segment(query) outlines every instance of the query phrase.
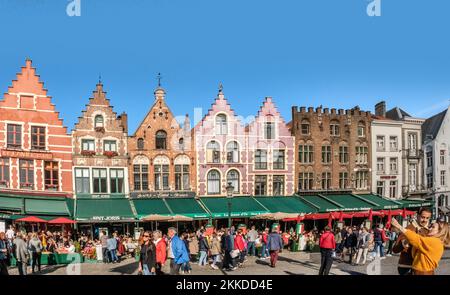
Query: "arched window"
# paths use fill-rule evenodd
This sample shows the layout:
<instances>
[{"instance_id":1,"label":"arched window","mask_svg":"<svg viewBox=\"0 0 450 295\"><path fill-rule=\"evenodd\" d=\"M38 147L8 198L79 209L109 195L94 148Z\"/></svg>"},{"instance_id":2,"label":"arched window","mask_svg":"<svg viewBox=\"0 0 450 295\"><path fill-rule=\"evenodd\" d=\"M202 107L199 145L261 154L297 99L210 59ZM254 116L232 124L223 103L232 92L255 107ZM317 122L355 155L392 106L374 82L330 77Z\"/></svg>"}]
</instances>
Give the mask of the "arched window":
<instances>
[{"instance_id":1,"label":"arched window","mask_svg":"<svg viewBox=\"0 0 450 295\"><path fill-rule=\"evenodd\" d=\"M184 148L184 140L185 139L181 138L179 140L179 147L182 151Z\"/></svg>"},{"instance_id":2,"label":"arched window","mask_svg":"<svg viewBox=\"0 0 450 295\"><path fill-rule=\"evenodd\" d=\"M310 133L310 124L308 120L302 120L301 127L301 134L304 135L309 135Z\"/></svg>"},{"instance_id":3,"label":"arched window","mask_svg":"<svg viewBox=\"0 0 450 295\"><path fill-rule=\"evenodd\" d=\"M227 118L225 114L220 114L216 116L216 134L219 135L226 135L228 130L227 129Z\"/></svg>"},{"instance_id":4,"label":"arched window","mask_svg":"<svg viewBox=\"0 0 450 295\"><path fill-rule=\"evenodd\" d=\"M165 149L167 148L166 143L167 134L165 131L161 130L160 130L156 132L156 139L155 141L156 149Z\"/></svg>"},{"instance_id":5,"label":"arched window","mask_svg":"<svg viewBox=\"0 0 450 295\"><path fill-rule=\"evenodd\" d=\"M236 170L230 170L227 174L227 184L231 184L234 188L234 193L239 193L240 189L240 181L239 172Z\"/></svg>"},{"instance_id":6,"label":"arched window","mask_svg":"<svg viewBox=\"0 0 450 295\"><path fill-rule=\"evenodd\" d=\"M236 141L232 141L227 144L227 163L238 163L239 161L239 146L237 142Z\"/></svg>"},{"instance_id":7,"label":"arched window","mask_svg":"<svg viewBox=\"0 0 450 295\"><path fill-rule=\"evenodd\" d=\"M104 119L102 115L96 115L95 118L94 127L96 128L100 127L104 127Z\"/></svg>"},{"instance_id":8,"label":"arched window","mask_svg":"<svg viewBox=\"0 0 450 295\"><path fill-rule=\"evenodd\" d=\"M220 192L220 181L221 183L220 177L220 173L216 170L212 170L208 172L207 179L207 193L210 194L219 194Z\"/></svg>"},{"instance_id":9,"label":"arched window","mask_svg":"<svg viewBox=\"0 0 450 295\"><path fill-rule=\"evenodd\" d=\"M210 163L220 163L220 147L217 141L210 141L207 145L207 162Z\"/></svg>"},{"instance_id":10,"label":"arched window","mask_svg":"<svg viewBox=\"0 0 450 295\"><path fill-rule=\"evenodd\" d=\"M139 150L143 150L144 148L144 139L142 138L138 138L137 143L137 149Z\"/></svg>"}]
</instances>

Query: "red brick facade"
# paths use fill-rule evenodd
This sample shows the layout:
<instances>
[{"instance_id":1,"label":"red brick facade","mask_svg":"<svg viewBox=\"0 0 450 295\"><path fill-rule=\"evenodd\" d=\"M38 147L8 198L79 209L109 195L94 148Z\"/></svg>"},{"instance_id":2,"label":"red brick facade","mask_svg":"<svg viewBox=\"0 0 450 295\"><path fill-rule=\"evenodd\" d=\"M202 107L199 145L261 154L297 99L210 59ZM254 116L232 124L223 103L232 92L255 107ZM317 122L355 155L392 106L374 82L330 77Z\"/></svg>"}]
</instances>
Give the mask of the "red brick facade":
<instances>
[{"instance_id":1,"label":"red brick facade","mask_svg":"<svg viewBox=\"0 0 450 295\"><path fill-rule=\"evenodd\" d=\"M51 97L47 95L47 91L44 87L32 65L31 60L27 60L26 64L8 89L0 103L0 190L10 192L46 192L46 194L72 194L72 145L71 138L51 101Z\"/></svg>"}]
</instances>

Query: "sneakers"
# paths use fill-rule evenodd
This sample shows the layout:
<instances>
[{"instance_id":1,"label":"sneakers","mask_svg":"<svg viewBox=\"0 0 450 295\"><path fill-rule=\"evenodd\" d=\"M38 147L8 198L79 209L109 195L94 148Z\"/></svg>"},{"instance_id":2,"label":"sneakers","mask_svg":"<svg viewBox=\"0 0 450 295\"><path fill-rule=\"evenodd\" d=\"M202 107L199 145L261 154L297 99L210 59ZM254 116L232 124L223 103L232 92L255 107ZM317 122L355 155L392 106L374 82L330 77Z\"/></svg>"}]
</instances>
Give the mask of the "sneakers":
<instances>
[{"instance_id":1,"label":"sneakers","mask_svg":"<svg viewBox=\"0 0 450 295\"><path fill-rule=\"evenodd\" d=\"M386 254L387 257L392 257L392 254Z\"/></svg>"},{"instance_id":2,"label":"sneakers","mask_svg":"<svg viewBox=\"0 0 450 295\"><path fill-rule=\"evenodd\" d=\"M211 263L211 268L215 269L216 271L218 268L216 265L212 264Z\"/></svg>"}]
</instances>

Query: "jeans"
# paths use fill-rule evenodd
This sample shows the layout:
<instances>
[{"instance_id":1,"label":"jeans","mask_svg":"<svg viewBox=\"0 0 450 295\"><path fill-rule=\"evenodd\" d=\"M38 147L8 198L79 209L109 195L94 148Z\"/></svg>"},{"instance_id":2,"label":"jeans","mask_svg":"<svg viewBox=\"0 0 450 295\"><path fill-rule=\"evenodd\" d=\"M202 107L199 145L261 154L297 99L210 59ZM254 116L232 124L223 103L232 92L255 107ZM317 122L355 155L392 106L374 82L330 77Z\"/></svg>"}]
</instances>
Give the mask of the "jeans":
<instances>
[{"instance_id":1,"label":"jeans","mask_svg":"<svg viewBox=\"0 0 450 295\"><path fill-rule=\"evenodd\" d=\"M143 267L143 275L155 275L155 272L151 272L148 266L149 265L144 264Z\"/></svg>"},{"instance_id":2,"label":"jeans","mask_svg":"<svg viewBox=\"0 0 450 295\"><path fill-rule=\"evenodd\" d=\"M255 242L253 241L249 241L248 243L247 250L250 256L254 256L256 255L256 251Z\"/></svg>"},{"instance_id":3,"label":"jeans","mask_svg":"<svg viewBox=\"0 0 450 295\"><path fill-rule=\"evenodd\" d=\"M109 256L108 249L106 247L102 247L102 251L103 261L104 263L108 263L109 261Z\"/></svg>"},{"instance_id":4,"label":"jeans","mask_svg":"<svg viewBox=\"0 0 450 295\"><path fill-rule=\"evenodd\" d=\"M181 269L186 273L192 270L190 263L191 262L185 262L184 264L183 262Z\"/></svg>"},{"instance_id":5,"label":"jeans","mask_svg":"<svg viewBox=\"0 0 450 295\"><path fill-rule=\"evenodd\" d=\"M328 275L332 265L333 261L332 257L332 253L333 249L328 249L322 248L320 249L321 255L321 264L319 272L319 275Z\"/></svg>"},{"instance_id":6,"label":"jeans","mask_svg":"<svg viewBox=\"0 0 450 295\"><path fill-rule=\"evenodd\" d=\"M207 264L207 252L205 251L200 251L200 256L199 263L198 261L199 266L202 266Z\"/></svg>"},{"instance_id":7,"label":"jeans","mask_svg":"<svg viewBox=\"0 0 450 295\"><path fill-rule=\"evenodd\" d=\"M20 275L27 275L27 263L25 262L17 261L16 264L18 268L19 274Z\"/></svg>"},{"instance_id":8,"label":"jeans","mask_svg":"<svg viewBox=\"0 0 450 295\"><path fill-rule=\"evenodd\" d=\"M384 245L382 241L376 241L375 244L375 252L377 253L377 257L379 255L380 257L384 257Z\"/></svg>"},{"instance_id":9,"label":"jeans","mask_svg":"<svg viewBox=\"0 0 450 295\"><path fill-rule=\"evenodd\" d=\"M261 258L264 258L268 256L268 252L267 245L263 243L262 245Z\"/></svg>"},{"instance_id":10,"label":"jeans","mask_svg":"<svg viewBox=\"0 0 450 295\"><path fill-rule=\"evenodd\" d=\"M354 247L350 247L350 248L345 247L342 252L342 259L344 262L345 258L345 257L348 253L349 255L349 262L351 265L352 261L354 255L355 249Z\"/></svg>"},{"instance_id":11,"label":"jeans","mask_svg":"<svg viewBox=\"0 0 450 295\"><path fill-rule=\"evenodd\" d=\"M116 254L116 249L112 249L114 250L109 250L110 258L111 258L111 262L119 261L118 260L118 258Z\"/></svg>"},{"instance_id":12,"label":"jeans","mask_svg":"<svg viewBox=\"0 0 450 295\"><path fill-rule=\"evenodd\" d=\"M41 271L41 253L39 252L33 252L32 255L32 264L31 262L32 274L33 272L34 274L36 265L37 265L38 271Z\"/></svg>"},{"instance_id":13,"label":"jeans","mask_svg":"<svg viewBox=\"0 0 450 295\"><path fill-rule=\"evenodd\" d=\"M213 255L213 261L212 265L215 266L216 266L216 264L218 260L218 258L220 254L216 254L218 255Z\"/></svg>"},{"instance_id":14,"label":"jeans","mask_svg":"<svg viewBox=\"0 0 450 295\"><path fill-rule=\"evenodd\" d=\"M358 264L359 264L359 262L361 258L362 256L363 258L362 264L365 264L367 259L368 253L368 248L359 248L357 254L357 258L355 263Z\"/></svg>"}]
</instances>

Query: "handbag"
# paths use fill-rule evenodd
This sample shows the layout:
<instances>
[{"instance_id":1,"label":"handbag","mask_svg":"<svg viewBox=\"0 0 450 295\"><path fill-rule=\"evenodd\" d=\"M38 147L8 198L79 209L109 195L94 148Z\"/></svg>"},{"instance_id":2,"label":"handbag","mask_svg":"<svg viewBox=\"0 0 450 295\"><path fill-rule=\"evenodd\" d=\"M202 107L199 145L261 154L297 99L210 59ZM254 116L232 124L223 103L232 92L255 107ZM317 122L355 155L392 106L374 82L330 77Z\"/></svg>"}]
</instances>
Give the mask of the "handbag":
<instances>
[{"instance_id":1,"label":"handbag","mask_svg":"<svg viewBox=\"0 0 450 295\"><path fill-rule=\"evenodd\" d=\"M239 256L240 252L240 250L236 249L234 251L233 249L230 253L231 258L235 258Z\"/></svg>"}]
</instances>

